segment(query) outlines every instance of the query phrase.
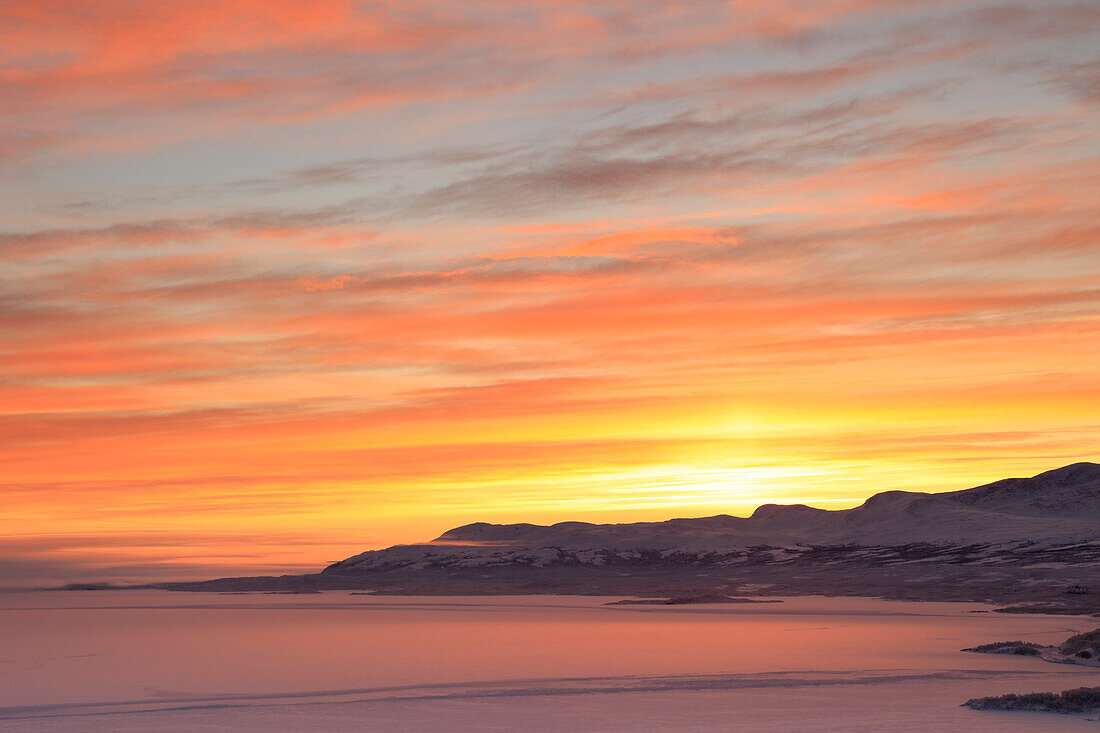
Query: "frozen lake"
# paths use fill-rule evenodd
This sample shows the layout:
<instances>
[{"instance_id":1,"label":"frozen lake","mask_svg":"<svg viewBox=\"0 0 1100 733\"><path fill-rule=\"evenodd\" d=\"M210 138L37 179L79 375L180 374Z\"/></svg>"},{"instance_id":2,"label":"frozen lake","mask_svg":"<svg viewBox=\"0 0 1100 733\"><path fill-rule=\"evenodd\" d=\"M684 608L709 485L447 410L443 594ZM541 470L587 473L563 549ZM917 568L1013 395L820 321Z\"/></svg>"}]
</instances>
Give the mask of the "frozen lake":
<instances>
[{"instance_id":1,"label":"frozen lake","mask_svg":"<svg viewBox=\"0 0 1100 733\"><path fill-rule=\"evenodd\" d=\"M1100 670L1044 663L1032 658L960 653L960 648L1010 638L1052 643L1100 625L1100 618L995 615L976 604L891 602L872 599L800 597L769 605L602 606L612 598L548 596L496 597L377 597L333 591L318 595L225 595L135 591L0 593L0 728L6 731L614 731L967 731L1097 731L1098 723L1079 716L972 711L958 706L969 697L1100 685Z\"/></svg>"}]
</instances>

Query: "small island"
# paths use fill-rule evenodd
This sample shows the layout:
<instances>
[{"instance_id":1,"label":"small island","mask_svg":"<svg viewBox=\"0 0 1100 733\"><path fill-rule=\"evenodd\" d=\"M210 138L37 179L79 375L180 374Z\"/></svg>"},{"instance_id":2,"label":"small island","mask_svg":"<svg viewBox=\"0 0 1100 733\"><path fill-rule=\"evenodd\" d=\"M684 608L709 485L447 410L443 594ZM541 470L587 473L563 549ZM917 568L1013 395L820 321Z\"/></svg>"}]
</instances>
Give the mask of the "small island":
<instances>
[{"instance_id":1,"label":"small island","mask_svg":"<svg viewBox=\"0 0 1100 733\"><path fill-rule=\"evenodd\" d=\"M1011 654L1037 657L1045 661L1066 664L1076 664L1088 666L1100 666L1100 628L1092 631L1073 636L1056 646L1047 646L1019 640L988 643L961 650L968 652L991 654Z\"/></svg>"},{"instance_id":2,"label":"small island","mask_svg":"<svg viewBox=\"0 0 1100 733\"><path fill-rule=\"evenodd\" d=\"M1100 710L1100 687L1080 687L1059 692L1036 692L976 698L966 701L963 706L978 710L1019 711L1033 711L1067 713L1085 713ZM961 650L969 652L991 654L1008 654L1037 657L1047 662L1100 666L1100 628L1095 630L1075 635L1056 646L1047 646L1019 640L989 643Z\"/></svg>"}]
</instances>

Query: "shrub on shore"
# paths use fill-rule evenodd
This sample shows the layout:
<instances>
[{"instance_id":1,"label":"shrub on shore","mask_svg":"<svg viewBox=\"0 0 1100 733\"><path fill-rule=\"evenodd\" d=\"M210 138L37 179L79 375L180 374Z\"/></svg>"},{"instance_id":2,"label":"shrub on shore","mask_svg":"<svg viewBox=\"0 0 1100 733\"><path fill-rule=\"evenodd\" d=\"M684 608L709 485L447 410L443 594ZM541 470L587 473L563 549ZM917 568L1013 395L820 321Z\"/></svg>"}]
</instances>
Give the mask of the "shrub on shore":
<instances>
[{"instance_id":1,"label":"shrub on shore","mask_svg":"<svg viewBox=\"0 0 1100 733\"><path fill-rule=\"evenodd\" d=\"M978 710L1008 710L1047 711L1063 713L1080 713L1100 709L1100 687L1084 687L1066 690L1059 694L1048 692L1036 692L1019 695L1014 694L970 699L963 705Z\"/></svg>"},{"instance_id":2,"label":"shrub on shore","mask_svg":"<svg viewBox=\"0 0 1100 733\"><path fill-rule=\"evenodd\" d=\"M1088 650L1094 648L1100 647L1100 628L1092 631L1076 635L1069 638L1059 646L1059 652L1067 655L1076 654L1081 651Z\"/></svg>"},{"instance_id":3,"label":"shrub on shore","mask_svg":"<svg viewBox=\"0 0 1100 733\"><path fill-rule=\"evenodd\" d=\"M984 644L975 647L964 649L963 651L994 654L1009 654L1039 656L1042 647L1034 643L1017 640L1015 641L1007 641Z\"/></svg>"}]
</instances>

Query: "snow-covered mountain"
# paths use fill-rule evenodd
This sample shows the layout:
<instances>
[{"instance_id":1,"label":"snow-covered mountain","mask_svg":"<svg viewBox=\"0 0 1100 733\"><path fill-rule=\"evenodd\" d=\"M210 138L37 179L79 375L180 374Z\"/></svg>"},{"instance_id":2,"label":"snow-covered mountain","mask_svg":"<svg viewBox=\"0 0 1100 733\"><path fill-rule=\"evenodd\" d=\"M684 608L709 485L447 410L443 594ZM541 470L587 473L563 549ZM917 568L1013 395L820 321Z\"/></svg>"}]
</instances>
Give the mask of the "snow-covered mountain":
<instances>
[{"instance_id":1,"label":"snow-covered mountain","mask_svg":"<svg viewBox=\"0 0 1100 733\"><path fill-rule=\"evenodd\" d=\"M563 549L582 563L610 552L649 551L668 557L676 553L694 555L731 552L745 547L800 547L843 546L890 547L918 544L957 546L1025 544L1034 548L1100 540L1100 463L1078 463L1027 478L1012 478L966 490L936 494L896 491L880 492L853 509L830 511L799 505L762 505L748 519L724 515L711 517L625 524L597 524L566 522L552 525L476 523L452 529L430 543L365 552L329 567L325 572L341 574L370 569L449 561L463 565L476 565L506 558L553 558Z\"/></svg>"},{"instance_id":2,"label":"snow-covered mountain","mask_svg":"<svg viewBox=\"0 0 1100 733\"><path fill-rule=\"evenodd\" d=\"M552 525L476 523L450 530L432 542L363 552L309 575L253 578L233 578L158 586L179 590L310 592L321 590L357 590L406 595L433 594L565 593L612 595L682 595L694 593L814 593L936 600L994 600L1005 603L1039 604L1068 613L1100 613L1100 464L1078 463L1028 478L1007 479L968 490L933 494L896 491L880 492L852 510L828 511L801 505L763 505L750 518L723 516L644 523L599 525L573 521Z\"/></svg>"}]
</instances>

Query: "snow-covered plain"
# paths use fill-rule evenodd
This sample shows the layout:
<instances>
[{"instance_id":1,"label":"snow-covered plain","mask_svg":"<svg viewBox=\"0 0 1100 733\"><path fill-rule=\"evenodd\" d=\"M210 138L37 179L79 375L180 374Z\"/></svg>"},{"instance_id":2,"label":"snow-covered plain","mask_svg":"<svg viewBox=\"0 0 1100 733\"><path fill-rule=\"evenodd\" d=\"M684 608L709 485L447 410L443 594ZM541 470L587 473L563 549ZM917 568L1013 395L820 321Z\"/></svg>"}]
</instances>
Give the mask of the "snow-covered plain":
<instances>
[{"instance_id":1,"label":"snow-covered plain","mask_svg":"<svg viewBox=\"0 0 1100 733\"><path fill-rule=\"evenodd\" d=\"M977 604L896 602L856 598L794 597L769 605L602 606L612 598L565 596L454 597L379 597L332 591L316 595L227 595L132 591L0 593L0 729L7 731L709 731L1097 731L1096 716L979 712L958 705L978 696L1100 685L1100 671L1048 664L1032 658L965 654L960 648L1017 637L1049 645L1098 625L1096 618L998 615Z\"/></svg>"}]
</instances>

